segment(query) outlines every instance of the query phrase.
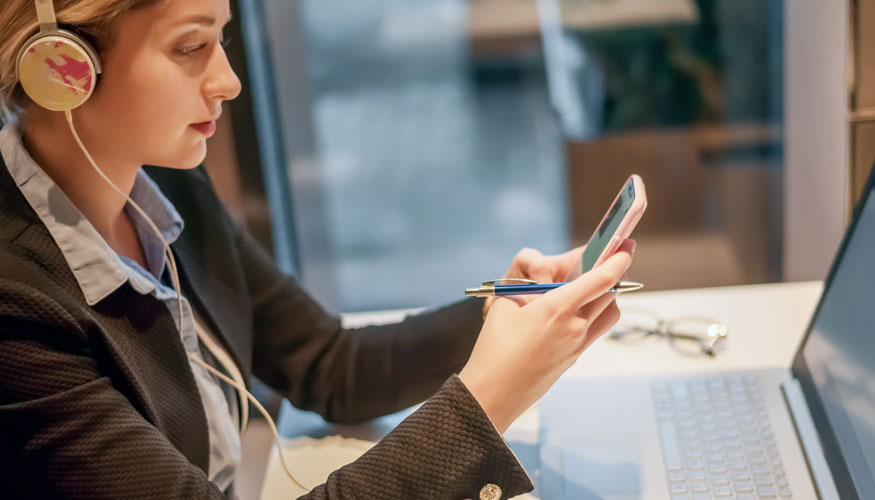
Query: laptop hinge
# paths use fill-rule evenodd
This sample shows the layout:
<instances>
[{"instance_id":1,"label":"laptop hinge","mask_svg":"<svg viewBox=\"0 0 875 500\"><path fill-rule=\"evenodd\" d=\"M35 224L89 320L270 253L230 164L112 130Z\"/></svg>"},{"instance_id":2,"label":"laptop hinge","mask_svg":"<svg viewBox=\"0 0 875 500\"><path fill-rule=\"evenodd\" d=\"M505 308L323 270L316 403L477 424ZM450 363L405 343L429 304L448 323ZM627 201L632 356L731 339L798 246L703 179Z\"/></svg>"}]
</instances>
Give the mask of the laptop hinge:
<instances>
[{"instance_id":1,"label":"laptop hinge","mask_svg":"<svg viewBox=\"0 0 875 500\"><path fill-rule=\"evenodd\" d=\"M793 379L781 385L783 397L791 415L795 430L808 466L819 500L839 500L839 496L828 464L824 455L815 425L810 413L800 384L797 379Z\"/></svg>"}]
</instances>

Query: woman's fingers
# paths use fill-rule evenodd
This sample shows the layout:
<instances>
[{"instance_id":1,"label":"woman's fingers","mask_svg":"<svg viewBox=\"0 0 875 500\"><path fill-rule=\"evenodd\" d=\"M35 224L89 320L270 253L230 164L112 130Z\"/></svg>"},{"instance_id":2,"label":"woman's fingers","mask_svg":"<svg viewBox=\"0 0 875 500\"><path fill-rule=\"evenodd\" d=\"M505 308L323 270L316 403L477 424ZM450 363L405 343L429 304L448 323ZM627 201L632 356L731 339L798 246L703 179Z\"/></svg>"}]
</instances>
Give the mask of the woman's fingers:
<instances>
[{"instance_id":1,"label":"woman's fingers","mask_svg":"<svg viewBox=\"0 0 875 500\"><path fill-rule=\"evenodd\" d=\"M580 349L584 349L597 339L609 331L620 319L620 311L614 299L608 305L590 324L584 337L584 342Z\"/></svg>"},{"instance_id":2,"label":"woman's fingers","mask_svg":"<svg viewBox=\"0 0 875 500\"><path fill-rule=\"evenodd\" d=\"M585 248L585 245L573 249L554 257L556 264L556 281L564 280L579 261Z\"/></svg>"},{"instance_id":3,"label":"woman's fingers","mask_svg":"<svg viewBox=\"0 0 875 500\"><path fill-rule=\"evenodd\" d=\"M561 310L576 312L590 302L604 294L619 281L631 264L635 246L634 240L625 240L618 250L601 265L584 274L572 282L547 293L538 303Z\"/></svg>"},{"instance_id":4,"label":"woman's fingers","mask_svg":"<svg viewBox=\"0 0 875 500\"><path fill-rule=\"evenodd\" d=\"M520 276L507 276L511 278L524 278L533 280L540 283L546 283L553 282L553 274L547 258L546 259L540 251L530 248L524 248L518 252L514 259L511 269L516 268L513 272L516 272Z\"/></svg>"},{"instance_id":5,"label":"woman's fingers","mask_svg":"<svg viewBox=\"0 0 875 500\"><path fill-rule=\"evenodd\" d=\"M577 316L586 320L589 322L593 322L616 298L616 293L608 292L593 300L577 311Z\"/></svg>"},{"instance_id":6,"label":"woman's fingers","mask_svg":"<svg viewBox=\"0 0 875 500\"><path fill-rule=\"evenodd\" d=\"M593 328L593 326L605 312L608 309L615 304L615 293L606 293L595 299L582 308L571 318L569 326L570 331L573 336L582 338L588 336L588 332Z\"/></svg>"},{"instance_id":7,"label":"woman's fingers","mask_svg":"<svg viewBox=\"0 0 875 500\"><path fill-rule=\"evenodd\" d=\"M575 265L579 261L584 248L582 246L555 256L545 256L537 250L530 248L524 248L518 252L506 277L531 279L541 283L549 283L563 281Z\"/></svg>"},{"instance_id":8,"label":"woman's fingers","mask_svg":"<svg viewBox=\"0 0 875 500\"><path fill-rule=\"evenodd\" d=\"M511 302L515 303L518 308L524 306L538 297L535 295L503 295L501 296L497 296L495 301L494 301L490 310L498 304L504 301L500 299L506 299Z\"/></svg>"}]
</instances>

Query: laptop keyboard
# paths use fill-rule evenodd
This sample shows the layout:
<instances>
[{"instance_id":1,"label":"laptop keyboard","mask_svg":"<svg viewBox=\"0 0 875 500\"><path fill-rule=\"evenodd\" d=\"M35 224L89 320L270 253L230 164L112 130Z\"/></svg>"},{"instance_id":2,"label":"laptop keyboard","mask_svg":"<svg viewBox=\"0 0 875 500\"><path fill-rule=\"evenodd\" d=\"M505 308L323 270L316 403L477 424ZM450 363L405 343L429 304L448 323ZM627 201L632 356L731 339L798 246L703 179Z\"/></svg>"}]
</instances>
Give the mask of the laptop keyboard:
<instances>
[{"instance_id":1,"label":"laptop keyboard","mask_svg":"<svg viewBox=\"0 0 875 500\"><path fill-rule=\"evenodd\" d=\"M671 500L705 500L731 498L746 500L765 498L786 500L792 496L761 395L756 376L746 375L687 380L653 382L651 389L669 485Z\"/></svg>"}]
</instances>

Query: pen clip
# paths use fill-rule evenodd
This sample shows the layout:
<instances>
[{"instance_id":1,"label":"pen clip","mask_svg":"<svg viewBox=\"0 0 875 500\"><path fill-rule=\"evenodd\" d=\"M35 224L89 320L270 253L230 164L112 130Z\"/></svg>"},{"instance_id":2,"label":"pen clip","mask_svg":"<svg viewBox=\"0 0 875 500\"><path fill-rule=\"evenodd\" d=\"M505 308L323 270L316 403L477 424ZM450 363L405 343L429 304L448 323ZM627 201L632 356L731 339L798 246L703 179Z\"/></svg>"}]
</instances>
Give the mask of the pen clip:
<instances>
[{"instance_id":1,"label":"pen clip","mask_svg":"<svg viewBox=\"0 0 875 500\"><path fill-rule=\"evenodd\" d=\"M528 279L516 278L501 278L499 279L484 281L481 286L493 286L498 283L503 284L499 282L513 282L521 284L537 284L537 282L533 280Z\"/></svg>"}]
</instances>

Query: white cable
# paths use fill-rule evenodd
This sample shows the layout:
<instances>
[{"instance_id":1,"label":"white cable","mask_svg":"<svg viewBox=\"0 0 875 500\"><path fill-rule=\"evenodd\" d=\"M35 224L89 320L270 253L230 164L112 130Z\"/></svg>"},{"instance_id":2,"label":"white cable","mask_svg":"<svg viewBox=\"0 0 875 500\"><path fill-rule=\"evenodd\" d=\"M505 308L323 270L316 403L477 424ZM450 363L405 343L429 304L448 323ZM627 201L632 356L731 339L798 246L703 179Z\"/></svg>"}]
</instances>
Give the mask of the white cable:
<instances>
[{"instance_id":1,"label":"white cable","mask_svg":"<svg viewBox=\"0 0 875 500\"><path fill-rule=\"evenodd\" d=\"M237 388L241 393L245 393L247 397L265 418L273 434L281 464L286 474L298 487L307 492L311 491L312 488L307 488L298 481L290 471L285 461L281 445L276 427L270 415L257 399L249 392L244 388L237 386L236 382L202 360L196 357L191 357L191 360L203 367L227 383Z\"/></svg>"},{"instance_id":2,"label":"white cable","mask_svg":"<svg viewBox=\"0 0 875 500\"><path fill-rule=\"evenodd\" d=\"M240 395L242 401L241 436L248 422L248 408L245 402L250 401L265 418L273 434L284 471L295 485L308 492L311 490L300 483L290 471L285 461L277 429L271 417L261 404L246 388L241 374L231 358L200 328L195 320L195 329L198 336L214 357L236 380L230 378L194 355L188 354L189 359L203 367L211 373L236 389ZM75 140L90 164L101 177L119 194L126 199L145 220L162 242L170 263L172 284L177 293L178 305L178 328L181 335L183 331L183 307L181 289L175 259L168 243L161 232L146 213L125 193L112 182L97 165L78 135L74 125L71 110L64 111L70 129Z\"/></svg>"},{"instance_id":3,"label":"white cable","mask_svg":"<svg viewBox=\"0 0 875 500\"><path fill-rule=\"evenodd\" d=\"M195 317L194 322L195 330L201 341L213 356L226 370L232 379L240 386L245 387L245 382L241 373L234 362L225 350L221 348L211 336L209 336ZM249 407L248 403L245 399L241 398L241 410L240 427L239 431L241 438L248 426L249 414Z\"/></svg>"},{"instance_id":4,"label":"white cable","mask_svg":"<svg viewBox=\"0 0 875 500\"><path fill-rule=\"evenodd\" d=\"M179 285L177 269L174 257L169 245L158 228L141 208L125 193L112 182L97 165L79 137L74 125L71 110L66 110L64 112L71 131L75 140L91 165L96 171L114 190L128 201L146 221L162 242L165 252L168 256L171 269L171 273L172 283L178 294L178 327L181 335L183 331L183 307L181 297L181 288Z\"/></svg>"}]
</instances>

